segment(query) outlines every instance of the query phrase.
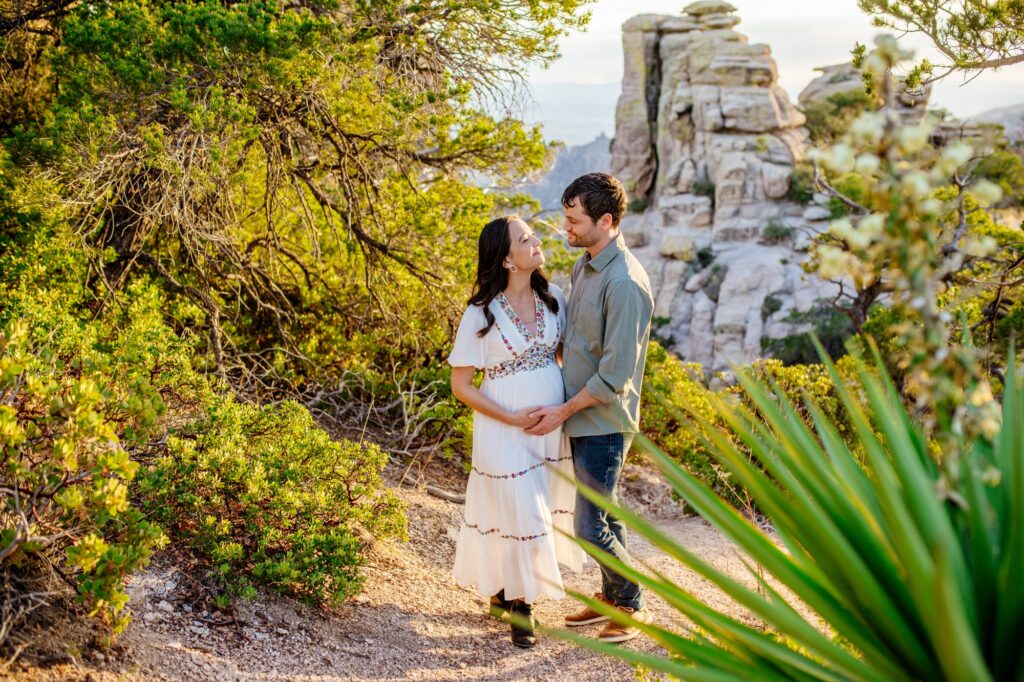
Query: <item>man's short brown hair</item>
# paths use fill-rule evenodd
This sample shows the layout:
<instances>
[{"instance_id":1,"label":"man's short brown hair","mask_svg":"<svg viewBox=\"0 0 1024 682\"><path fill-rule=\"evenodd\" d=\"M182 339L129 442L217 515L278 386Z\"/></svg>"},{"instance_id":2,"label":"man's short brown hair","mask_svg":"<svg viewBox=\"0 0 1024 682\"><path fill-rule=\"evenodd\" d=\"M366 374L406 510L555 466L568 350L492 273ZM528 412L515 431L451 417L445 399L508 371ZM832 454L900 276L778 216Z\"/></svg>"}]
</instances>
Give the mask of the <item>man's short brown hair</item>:
<instances>
[{"instance_id":1,"label":"man's short brown hair","mask_svg":"<svg viewBox=\"0 0 1024 682\"><path fill-rule=\"evenodd\" d=\"M627 209L628 202L626 192L621 182L613 176L605 173L590 173L577 178L564 191L561 202L564 207L572 207L578 200L585 214L595 222L606 213L611 215L613 227L617 228Z\"/></svg>"}]
</instances>

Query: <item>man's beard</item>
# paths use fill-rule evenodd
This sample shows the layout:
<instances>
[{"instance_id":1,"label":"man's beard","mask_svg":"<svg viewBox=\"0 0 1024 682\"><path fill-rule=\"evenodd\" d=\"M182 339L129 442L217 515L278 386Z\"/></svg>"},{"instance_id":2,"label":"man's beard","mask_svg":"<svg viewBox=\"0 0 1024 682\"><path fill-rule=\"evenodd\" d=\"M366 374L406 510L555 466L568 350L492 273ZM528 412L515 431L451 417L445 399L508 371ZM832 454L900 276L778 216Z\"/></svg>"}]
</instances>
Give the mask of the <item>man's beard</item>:
<instances>
[{"instance_id":1,"label":"man's beard","mask_svg":"<svg viewBox=\"0 0 1024 682\"><path fill-rule=\"evenodd\" d=\"M592 246L596 243L597 239L589 239L583 235L577 233L574 238L573 236L568 236L569 246L586 248Z\"/></svg>"}]
</instances>

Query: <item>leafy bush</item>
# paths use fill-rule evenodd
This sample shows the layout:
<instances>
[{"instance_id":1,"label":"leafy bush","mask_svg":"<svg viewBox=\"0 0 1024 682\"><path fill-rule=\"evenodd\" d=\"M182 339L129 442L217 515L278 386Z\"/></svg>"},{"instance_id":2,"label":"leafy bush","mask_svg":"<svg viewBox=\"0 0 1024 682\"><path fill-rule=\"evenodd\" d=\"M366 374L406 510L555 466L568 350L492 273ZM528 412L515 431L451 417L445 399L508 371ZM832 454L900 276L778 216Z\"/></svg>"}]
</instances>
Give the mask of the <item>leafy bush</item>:
<instances>
[{"instance_id":1,"label":"leafy bush","mask_svg":"<svg viewBox=\"0 0 1024 682\"><path fill-rule=\"evenodd\" d=\"M400 374L427 363L448 340L448 320L459 312L472 278L476 236L505 196L479 185L505 188L544 167L549 153L540 130L510 116L492 116L478 105L505 85L525 77L528 68L556 58L558 36L588 23L581 0L541 0L529 3L453 4L441 13L433 4L393 0L291 4L272 0L217 2L103 0L34 12L32 31L55 37L29 54L47 67L29 118L6 143L25 172L49 181L80 241L93 255L110 254L106 261L93 263L113 284L148 277L164 288L173 325L209 339L196 366L226 376L242 394L275 400L315 384L334 384L353 361Z\"/></svg>"},{"instance_id":2,"label":"leafy bush","mask_svg":"<svg viewBox=\"0 0 1024 682\"><path fill-rule=\"evenodd\" d=\"M767 355L780 360L785 364L812 364L816 362L817 356L812 335L818 338L833 359L841 358L846 352L846 341L855 335L852 322L846 314L834 308L826 302L821 302L807 311L793 311L785 317L788 323L806 325L810 328L807 332L799 333L777 339L763 338L761 342L762 351Z\"/></svg>"},{"instance_id":3,"label":"leafy bush","mask_svg":"<svg viewBox=\"0 0 1024 682\"><path fill-rule=\"evenodd\" d=\"M773 295L767 295L762 303L761 316L762 321L765 321L775 313L781 310L783 303L779 298Z\"/></svg>"},{"instance_id":4,"label":"leafy bush","mask_svg":"<svg viewBox=\"0 0 1024 682\"><path fill-rule=\"evenodd\" d=\"M790 178L790 184L787 196L791 200L797 203L805 205L810 204L813 198L815 192L814 183L813 166L807 161L802 161L796 164Z\"/></svg>"},{"instance_id":5,"label":"leafy bush","mask_svg":"<svg viewBox=\"0 0 1024 682\"><path fill-rule=\"evenodd\" d=\"M763 230L761 236L761 241L766 244L779 244L787 241L793 236L793 228L792 228L773 218Z\"/></svg>"},{"instance_id":6,"label":"leafy bush","mask_svg":"<svg viewBox=\"0 0 1024 682\"><path fill-rule=\"evenodd\" d=\"M717 302L720 292L721 287L728 272L728 266L723 264L712 265L707 279L703 287L704 293L713 301Z\"/></svg>"},{"instance_id":7,"label":"leafy bush","mask_svg":"<svg viewBox=\"0 0 1024 682\"><path fill-rule=\"evenodd\" d=\"M146 564L152 552L166 541L161 530L131 502L128 489L138 469L129 454L148 445L169 406L188 401L196 380L188 360L192 345L161 323L159 291L141 280L113 298L108 313L97 315L81 304L89 295L80 284L85 258L67 246L63 235L27 221L14 228L8 222L0 250L0 428L0 579L4 588L0 604L0 645L32 610L61 599L70 580L86 608L112 635L122 630L128 621L123 580L133 570Z\"/></svg>"},{"instance_id":8,"label":"leafy bush","mask_svg":"<svg viewBox=\"0 0 1024 682\"><path fill-rule=\"evenodd\" d=\"M653 339L648 346L643 385L640 429L643 434L682 464L695 476L717 492L728 497L730 493L728 483L694 433L684 428L677 418L680 406L685 403L712 420L715 414L707 398L702 366L697 363L685 363L669 353ZM729 497L736 504L740 504L739 497Z\"/></svg>"},{"instance_id":9,"label":"leafy bush","mask_svg":"<svg viewBox=\"0 0 1024 682\"><path fill-rule=\"evenodd\" d=\"M855 173L849 173L841 176L837 179L835 186L837 190L849 199L855 202L863 202L868 193L867 183L863 177ZM851 212L849 206L836 196L829 199L830 219L836 219L847 215Z\"/></svg>"},{"instance_id":10,"label":"leafy bush","mask_svg":"<svg viewBox=\"0 0 1024 682\"><path fill-rule=\"evenodd\" d=\"M712 246L708 245L698 250L697 255L697 260L701 268L707 267L709 265L715 260L715 255Z\"/></svg>"},{"instance_id":11,"label":"leafy bush","mask_svg":"<svg viewBox=\"0 0 1024 682\"><path fill-rule=\"evenodd\" d=\"M29 612L60 595L56 590L58 572L73 577L80 602L115 634L129 622L122 611L128 600L122 582L129 572L146 564L152 552L165 541L159 527L148 521L128 500L128 488L138 468L124 448L142 443L163 406L158 389L135 373L146 368L120 357L97 354L63 354L32 342L26 321L10 322L0 336L0 519L0 571L3 575L3 606L0 610L0 644Z\"/></svg>"},{"instance_id":12,"label":"leafy bush","mask_svg":"<svg viewBox=\"0 0 1024 682\"><path fill-rule=\"evenodd\" d=\"M653 341L649 345L646 361L641 414L641 432L662 451L685 468L694 477L730 504L749 513L756 509L744 487L735 481L729 471L721 466L707 447L701 429L688 428L689 421L681 418L687 411L699 414L706 424L720 430L724 424L718 414L716 402L724 401L755 413L759 411L759 406L748 400L746 394L736 385L729 385L717 391L710 391L702 366L698 363L685 363L669 353L659 344ZM758 360L745 370L756 379L776 385L789 400L799 403L804 396L812 396L826 416L840 424L839 433L844 436L848 430L843 423L843 415L835 388L825 366L817 364L787 366L777 359ZM842 358L840 368L844 382L849 382L852 376L852 364L850 358ZM802 410L798 412L806 424L813 425L813 414Z\"/></svg>"},{"instance_id":13,"label":"leafy bush","mask_svg":"<svg viewBox=\"0 0 1024 682\"><path fill-rule=\"evenodd\" d=\"M14 186L0 176L0 646L23 644L20 626L34 609L63 600L69 580L89 613L103 625L106 637L122 630L129 620L123 581L167 541L161 523L180 545L194 548L213 561L233 587L252 579L284 592L335 601L357 589L361 547L356 524L381 534L403 534L404 521L394 497L383 489L379 473L386 457L378 448L331 441L297 402L262 408L240 404L217 392L191 365L196 343L189 333L178 334L163 321L167 303L161 289L141 278L102 301L89 283L89 261L65 230L41 213L21 210ZM167 439L167 428L186 423ZM230 487L245 477L241 492ZM205 410L205 419L195 419L196 410Z\"/></svg>"},{"instance_id":14,"label":"leafy bush","mask_svg":"<svg viewBox=\"0 0 1024 682\"><path fill-rule=\"evenodd\" d=\"M649 202L647 198L642 197L631 200L628 205L628 212L635 214L640 214L647 210Z\"/></svg>"},{"instance_id":15,"label":"leafy bush","mask_svg":"<svg viewBox=\"0 0 1024 682\"><path fill-rule=\"evenodd\" d=\"M282 594L297 596L312 602L334 604L359 590L363 529L381 536L405 536L405 520L400 500L382 485L380 474L388 455L372 444L333 440L315 424L308 411L293 401L263 407L239 403L228 396L216 396L207 407L205 416L172 433L168 440L167 452L141 473L139 486L146 507L176 541L209 560L224 591L222 601L234 595L252 596L254 584L263 584Z\"/></svg>"},{"instance_id":16,"label":"leafy bush","mask_svg":"<svg viewBox=\"0 0 1024 682\"><path fill-rule=\"evenodd\" d=\"M877 106L876 100L863 89L854 89L849 91L836 93L821 101L808 102L803 110L807 120L806 125L812 141L815 145L829 145L847 132L853 122L862 112L875 110Z\"/></svg>"},{"instance_id":17,"label":"leafy bush","mask_svg":"<svg viewBox=\"0 0 1024 682\"><path fill-rule=\"evenodd\" d=\"M691 189L692 193L699 196L705 196L713 198L715 194L715 187L714 183L708 180L697 180L693 185Z\"/></svg>"}]
</instances>

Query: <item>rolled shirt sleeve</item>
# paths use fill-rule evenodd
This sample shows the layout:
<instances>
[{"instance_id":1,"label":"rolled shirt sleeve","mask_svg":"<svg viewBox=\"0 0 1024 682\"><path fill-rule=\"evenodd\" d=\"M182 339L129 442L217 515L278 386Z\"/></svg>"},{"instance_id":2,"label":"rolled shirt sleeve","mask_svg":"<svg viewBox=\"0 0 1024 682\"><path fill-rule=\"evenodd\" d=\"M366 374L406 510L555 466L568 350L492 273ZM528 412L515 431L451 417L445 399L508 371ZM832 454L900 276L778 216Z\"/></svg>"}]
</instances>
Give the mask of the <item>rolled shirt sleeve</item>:
<instances>
[{"instance_id":1,"label":"rolled shirt sleeve","mask_svg":"<svg viewBox=\"0 0 1024 682\"><path fill-rule=\"evenodd\" d=\"M651 299L638 283L629 279L619 279L609 283L604 299L604 314L606 320L602 345L603 352L599 361L597 370L586 383L587 391L598 400L607 403L620 399L631 389L638 391L639 387L633 387L637 368L641 363L640 355L645 348L653 306Z\"/></svg>"}]
</instances>

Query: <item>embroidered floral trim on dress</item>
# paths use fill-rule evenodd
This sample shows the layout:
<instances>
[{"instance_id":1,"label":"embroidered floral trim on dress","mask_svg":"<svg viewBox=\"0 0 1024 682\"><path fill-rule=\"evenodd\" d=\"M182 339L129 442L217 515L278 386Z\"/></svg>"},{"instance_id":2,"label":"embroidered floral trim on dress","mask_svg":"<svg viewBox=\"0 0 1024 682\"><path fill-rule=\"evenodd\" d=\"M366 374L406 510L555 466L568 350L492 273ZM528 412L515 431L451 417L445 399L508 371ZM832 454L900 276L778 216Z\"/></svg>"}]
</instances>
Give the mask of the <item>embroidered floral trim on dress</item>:
<instances>
[{"instance_id":1,"label":"embroidered floral trim on dress","mask_svg":"<svg viewBox=\"0 0 1024 682\"><path fill-rule=\"evenodd\" d=\"M494 479L513 479L518 478L533 470L545 465L549 462L555 463L561 461L571 459L571 455L554 458L546 457L544 461L539 462L527 468L520 471L507 474L494 474L482 472L473 465L472 471L482 476Z\"/></svg>"},{"instance_id":2,"label":"embroidered floral trim on dress","mask_svg":"<svg viewBox=\"0 0 1024 682\"><path fill-rule=\"evenodd\" d=\"M535 338L539 339L543 338L545 329L545 306L539 297L533 291L533 296L535 303L535 317L537 328L536 335L530 334L523 321L517 313L503 293L499 293L497 297L498 302L503 311L516 327L525 340L530 343Z\"/></svg>"},{"instance_id":3,"label":"embroidered floral trim on dress","mask_svg":"<svg viewBox=\"0 0 1024 682\"><path fill-rule=\"evenodd\" d=\"M555 348L538 343L531 346L521 354L485 370L488 378L494 379L542 368L552 364L557 365Z\"/></svg>"},{"instance_id":4,"label":"embroidered floral trim on dress","mask_svg":"<svg viewBox=\"0 0 1024 682\"><path fill-rule=\"evenodd\" d=\"M549 532L544 532L539 534L523 536L519 536L510 534L503 534L499 535L500 538L518 541L529 541L547 536ZM500 528L493 528L485 530L481 529L478 525L463 522L466 527L476 530L479 534L484 536L500 532ZM558 509L551 512L552 515L557 514L574 514L571 511Z\"/></svg>"},{"instance_id":5,"label":"embroidered floral trim on dress","mask_svg":"<svg viewBox=\"0 0 1024 682\"><path fill-rule=\"evenodd\" d=\"M505 315L509 318L520 333L531 345L521 353L516 353L511 342L503 332L500 325L495 325L507 350L512 354L512 358L484 370L488 378L494 379L542 368L552 364L557 364L556 357L557 339L561 338L561 321L556 317L556 343L549 345L541 343L546 329L546 316L545 307L540 298L535 295L537 330L536 335L530 335L504 294L499 294L497 300Z\"/></svg>"},{"instance_id":6,"label":"embroidered floral trim on dress","mask_svg":"<svg viewBox=\"0 0 1024 682\"><path fill-rule=\"evenodd\" d=\"M508 534L503 534L499 535L500 538L521 541L528 541L546 536L549 533L545 532L540 534L525 536L519 536ZM493 528L486 530L482 530L478 525L465 523L468 528L476 529L479 534L486 536L501 531L497 528Z\"/></svg>"}]
</instances>

